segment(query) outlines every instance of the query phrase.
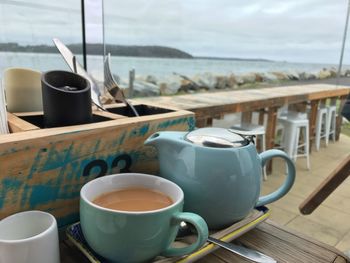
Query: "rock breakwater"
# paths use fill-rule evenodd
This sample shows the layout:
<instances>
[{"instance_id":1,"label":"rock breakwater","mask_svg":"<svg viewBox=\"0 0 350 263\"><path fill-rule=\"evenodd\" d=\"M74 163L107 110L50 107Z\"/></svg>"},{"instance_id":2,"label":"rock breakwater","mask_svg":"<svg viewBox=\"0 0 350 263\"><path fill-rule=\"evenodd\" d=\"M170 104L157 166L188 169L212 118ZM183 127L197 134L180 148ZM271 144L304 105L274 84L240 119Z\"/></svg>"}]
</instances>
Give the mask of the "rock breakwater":
<instances>
[{"instance_id":1,"label":"rock breakwater","mask_svg":"<svg viewBox=\"0 0 350 263\"><path fill-rule=\"evenodd\" d=\"M236 74L232 73L227 75L217 74L206 72L201 74L197 74L193 76L186 76L179 73L174 73L172 76L164 78L158 78L152 75L142 76L137 76L134 81L133 90L134 97L160 96L165 95L173 95L187 93L201 92L219 90L228 90L244 88L250 88L258 86L265 83L268 84L276 84L291 81L321 80L329 78L333 78L337 76L337 70L334 68L325 68L316 73L302 72L279 72L257 73L254 72L241 74ZM120 80L120 85L128 94L128 84L125 80ZM342 72L341 77L350 77L350 70L348 69Z\"/></svg>"}]
</instances>

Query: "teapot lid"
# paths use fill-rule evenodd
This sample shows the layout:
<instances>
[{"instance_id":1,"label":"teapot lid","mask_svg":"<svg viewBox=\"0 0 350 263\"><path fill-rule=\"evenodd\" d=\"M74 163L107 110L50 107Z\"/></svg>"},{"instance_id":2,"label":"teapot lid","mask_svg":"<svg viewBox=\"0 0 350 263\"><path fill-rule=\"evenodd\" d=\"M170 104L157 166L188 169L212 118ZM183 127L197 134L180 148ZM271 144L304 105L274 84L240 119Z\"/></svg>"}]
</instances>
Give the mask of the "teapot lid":
<instances>
[{"instance_id":1,"label":"teapot lid","mask_svg":"<svg viewBox=\"0 0 350 263\"><path fill-rule=\"evenodd\" d=\"M215 128L209 127L211 128L202 128L189 132L185 137L186 140L198 145L209 147L220 148L236 148L244 146L249 144L251 142L246 138L239 134L224 128Z\"/></svg>"}]
</instances>

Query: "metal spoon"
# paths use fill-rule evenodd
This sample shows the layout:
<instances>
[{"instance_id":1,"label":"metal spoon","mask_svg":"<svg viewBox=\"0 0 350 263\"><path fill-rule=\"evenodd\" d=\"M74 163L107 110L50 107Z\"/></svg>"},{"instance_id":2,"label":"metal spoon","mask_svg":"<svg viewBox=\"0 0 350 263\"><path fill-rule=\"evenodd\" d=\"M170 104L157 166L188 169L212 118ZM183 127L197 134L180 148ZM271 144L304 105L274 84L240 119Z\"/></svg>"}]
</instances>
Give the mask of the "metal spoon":
<instances>
[{"instance_id":1,"label":"metal spoon","mask_svg":"<svg viewBox=\"0 0 350 263\"><path fill-rule=\"evenodd\" d=\"M264 263L277 263L277 261L270 257L262 253L252 249L226 242L220 240L209 236L207 240L212 243L232 252L242 257L250 260L255 262Z\"/></svg>"},{"instance_id":2,"label":"metal spoon","mask_svg":"<svg viewBox=\"0 0 350 263\"><path fill-rule=\"evenodd\" d=\"M209 242L219 246L238 255L242 257L250 260L254 262L263 263L277 263L277 261L270 257L262 253L252 249L226 242L220 240L209 236L207 240ZM180 231L181 235L185 235L183 234L189 231L188 230L193 233L192 227L187 225L187 223L181 221L180 226Z\"/></svg>"}]
</instances>

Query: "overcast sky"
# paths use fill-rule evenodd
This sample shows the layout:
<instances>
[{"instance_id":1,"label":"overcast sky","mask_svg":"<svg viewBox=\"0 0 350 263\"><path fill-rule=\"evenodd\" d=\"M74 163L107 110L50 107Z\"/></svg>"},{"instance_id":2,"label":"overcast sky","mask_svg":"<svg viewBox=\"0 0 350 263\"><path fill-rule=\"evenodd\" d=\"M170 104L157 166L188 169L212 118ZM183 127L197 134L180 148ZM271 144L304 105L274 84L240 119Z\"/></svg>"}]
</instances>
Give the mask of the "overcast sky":
<instances>
[{"instance_id":1,"label":"overcast sky","mask_svg":"<svg viewBox=\"0 0 350 263\"><path fill-rule=\"evenodd\" d=\"M284 0L172 0L105 0L105 38L107 43L130 45L162 45L178 48L197 56L205 56L257 58L303 62L338 63L346 15L347 0ZM80 6L80 0L62 0L58 3L43 4L41 0L30 1L0 0L0 42L18 42L28 44L51 43L51 38L55 36L68 43L81 41ZM87 37L89 42L100 42L102 38L101 15L101 0L86 0L88 30ZM350 65L350 46L346 45L345 63Z\"/></svg>"}]
</instances>

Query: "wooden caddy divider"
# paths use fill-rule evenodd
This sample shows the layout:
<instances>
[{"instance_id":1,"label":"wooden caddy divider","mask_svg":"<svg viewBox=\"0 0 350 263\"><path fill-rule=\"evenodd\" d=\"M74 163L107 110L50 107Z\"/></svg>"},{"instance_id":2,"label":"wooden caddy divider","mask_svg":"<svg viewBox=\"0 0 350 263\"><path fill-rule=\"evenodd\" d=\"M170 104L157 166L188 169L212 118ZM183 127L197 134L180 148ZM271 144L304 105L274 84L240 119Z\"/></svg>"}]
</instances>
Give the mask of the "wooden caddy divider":
<instances>
[{"instance_id":1,"label":"wooden caddy divider","mask_svg":"<svg viewBox=\"0 0 350 263\"><path fill-rule=\"evenodd\" d=\"M0 135L0 219L17 212L28 210L40 210L50 212L57 218L59 226L64 226L79 220L79 195L81 187L87 182L97 177L120 172L137 172L153 174L158 174L157 152L154 148L143 145L144 141L155 132L167 130L186 131L194 129L195 124L194 113L188 111L159 106L154 103L133 104L142 116L136 117L123 105L117 104L106 105L107 111L93 110L93 123L63 127L51 128L43 128L43 112L21 113L8 113L8 122L11 134Z\"/></svg>"}]
</instances>

